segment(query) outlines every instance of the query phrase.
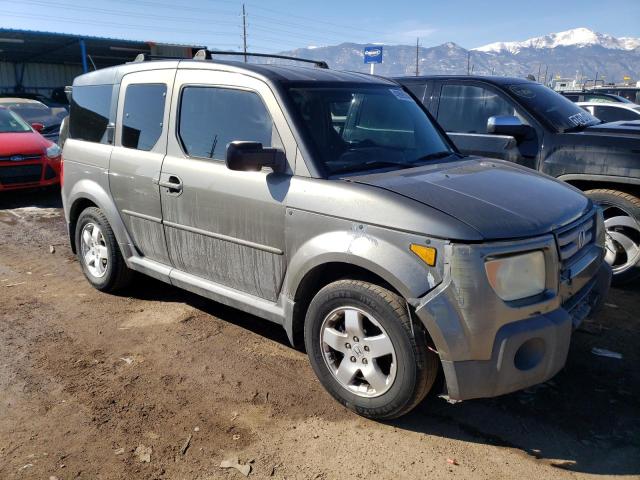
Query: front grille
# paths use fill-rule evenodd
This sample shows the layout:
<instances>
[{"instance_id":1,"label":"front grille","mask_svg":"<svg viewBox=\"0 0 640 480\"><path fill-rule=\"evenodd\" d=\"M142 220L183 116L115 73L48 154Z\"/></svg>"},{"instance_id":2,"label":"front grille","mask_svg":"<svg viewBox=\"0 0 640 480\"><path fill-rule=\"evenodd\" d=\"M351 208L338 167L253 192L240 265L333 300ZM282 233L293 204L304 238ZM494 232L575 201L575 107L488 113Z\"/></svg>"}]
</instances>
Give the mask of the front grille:
<instances>
[{"instance_id":1,"label":"front grille","mask_svg":"<svg viewBox=\"0 0 640 480\"><path fill-rule=\"evenodd\" d=\"M45 180L49 180L54 178L56 177L56 173L50 165L46 165L45 170L45 174L44 178Z\"/></svg>"},{"instance_id":2,"label":"front grille","mask_svg":"<svg viewBox=\"0 0 640 480\"><path fill-rule=\"evenodd\" d=\"M556 232L556 237L561 261L565 262L579 255L582 250L595 241L596 233L596 223L594 213L582 218L570 225L561 229Z\"/></svg>"},{"instance_id":3,"label":"front grille","mask_svg":"<svg viewBox=\"0 0 640 480\"><path fill-rule=\"evenodd\" d=\"M39 165L24 165L4 167L0 167L0 183L4 185L39 182L41 178L42 170L42 165L38 164Z\"/></svg>"},{"instance_id":4,"label":"front grille","mask_svg":"<svg viewBox=\"0 0 640 480\"><path fill-rule=\"evenodd\" d=\"M10 156L4 156L0 157L0 162L17 162L33 160L39 160L42 156L39 154L15 154Z\"/></svg>"}]
</instances>

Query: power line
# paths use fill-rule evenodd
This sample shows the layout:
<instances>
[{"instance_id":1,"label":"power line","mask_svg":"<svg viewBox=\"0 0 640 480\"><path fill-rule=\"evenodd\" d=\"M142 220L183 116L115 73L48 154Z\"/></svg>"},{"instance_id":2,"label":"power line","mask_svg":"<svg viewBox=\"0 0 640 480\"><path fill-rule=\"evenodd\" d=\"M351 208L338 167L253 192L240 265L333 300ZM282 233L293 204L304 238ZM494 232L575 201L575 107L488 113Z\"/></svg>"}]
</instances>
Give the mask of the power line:
<instances>
[{"instance_id":1,"label":"power line","mask_svg":"<svg viewBox=\"0 0 640 480\"><path fill-rule=\"evenodd\" d=\"M145 30L158 31L158 26L146 26L126 24L122 24L107 22L101 22L101 25L106 25L118 28L136 29ZM50 17L38 17L36 16L4 11L3 13L8 16L20 18L27 18L31 19L35 18L43 20L50 20ZM94 23L63 17L55 17L59 20L69 23L92 26L96 25ZM164 31L168 31L176 33L194 33L194 30L163 29ZM216 39L214 42L219 45L231 46L236 44L224 43L226 44L218 43ZM218 33L203 32L207 35L218 35ZM191 42L196 45L202 42ZM221 33L219 35L226 35Z\"/></svg>"},{"instance_id":2,"label":"power line","mask_svg":"<svg viewBox=\"0 0 640 480\"><path fill-rule=\"evenodd\" d=\"M313 41L315 42L320 39L320 37L302 34L294 31L278 29L270 28L262 26L252 25L252 29L253 29L270 33L276 33L285 35L289 37L293 37L302 39L308 41Z\"/></svg>"},{"instance_id":3,"label":"power line","mask_svg":"<svg viewBox=\"0 0 640 480\"><path fill-rule=\"evenodd\" d=\"M246 19L246 15L245 6L243 2L242 7L242 15L243 37L243 44L244 58L244 62L247 63L247 38Z\"/></svg>"},{"instance_id":4,"label":"power line","mask_svg":"<svg viewBox=\"0 0 640 480\"><path fill-rule=\"evenodd\" d=\"M281 25L287 27L291 27L303 29L305 31L314 30L318 30L322 32L337 35L344 35L345 32L350 33L352 29L345 28L345 31L339 31L331 29L327 29L325 26L320 27L306 24L302 25L300 22L296 23L284 21L276 18L259 14L252 13L252 18L256 19L260 19L268 21L270 25L272 24Z\"/></svg>"},{"instance_id":5,"label":"power line","mask_svg":"<svg viewBox=\"0 0 640 480\"><path fill-rule=\"evenodd\" d=\"M321 23L331 25L335 27L342 27L349 30L356 30L368 33L372 33L379 36L379 31L365 29L358 27L343 25L336 24L335 22L297 15L268 8L253 4L248 4L253 8L272 12L280 15L284 15L288 17L292 17L306 20L310 21L314 23Z\"/></svg>"},{"instance_id":6,"label":"power line","mask_svg":"<svg viewBox=\"0 0 640 480\"><path fill-rule=\"evenodd\" d=\"M416 77L419 76L419 36L416 40L416 56L415 69L415 73Z\"/></svg>"},{"instance_id":7,"label":"power line","mask_svg":"<svg viewBox=\"0 0 640 480\"><path fill-rule=\"evenodd\" d=\"M297 38L316 43L332 43L333 38L302 34L291 30L269 28L259 25L254 25L255 30L271 33L275 33ZM163 20L170 20L176 22L201 22L202 18L197 19L188 17L171 17L162 15L127 12L125 16L143 18L155 18ZM70 5L72 4L59 4L58 6L77 10L114 16L122 16L124 12L115 12L110 10L93 7ZM109 22L102 22L103 24L122 28L157 29L157 26L124 24ZM237 33L228 30L212 33L208 30L196 30L196 31L216 36L234 35ZM42 6L51 6L50 2L37 0L23 0L23 3ZM188 30L172 27L174 28L164 29L178 33L194 33L193 29ZM247 26L246 11L243 17L243 47L244 45ZM71 19L67 19L71 23L84 24L83 20ZM281 42L281 45L291 48L290 44ZM17 12L12 15L18 16ZM228 23L224 26L230 26Z\"/></svg>"},{"instance_id":8,"label":"power line","mask_svg":"<svg viewBox=\"0 0 640 480\"><path fill-rule=\"evenodd\" d=\"M169 20L175 22L202 22L202 18L168 16L162 15L133 12L127 12L123 15L123 11L118 11L70 4L56 3L55 5L56 9L60 7L91 12L98 12L107 15L122 17L122 16L144 18L153 18L165 20ZM33 5L54 7L50 2L34 0L21 0L20 4L29 4Z\"/></svg>"}]
</instances>

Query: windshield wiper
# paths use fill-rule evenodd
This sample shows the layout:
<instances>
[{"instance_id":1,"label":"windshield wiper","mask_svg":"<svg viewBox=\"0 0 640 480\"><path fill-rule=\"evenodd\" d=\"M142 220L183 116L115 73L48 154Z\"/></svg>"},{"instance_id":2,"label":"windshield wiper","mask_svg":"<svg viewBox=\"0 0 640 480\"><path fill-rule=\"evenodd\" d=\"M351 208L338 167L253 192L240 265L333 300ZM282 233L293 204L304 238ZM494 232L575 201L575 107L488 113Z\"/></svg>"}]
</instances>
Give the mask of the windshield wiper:
<instances>
[{"instance_id":1,"label":"windshield wiper","mask_svg":"<svg viewBox=\"0 0 640 480\"><path fill-rule=\"evenodd\" d=\"M424 162L448 157L453 155L462 156L456 152L452 151L439 151L441 152L436 152L425 155L415 160L414 163Z\"/></svg>"},{"instance_id":2,"label":"windshield wiper","mask_svg":"<svg viewBox=\"0 0 640 480\"><path fill-rule=\"evenodd\" d=\"M345 173L350 172L355 172L365 170L372 168L396 167L405 168L412 168L418 165L412 162L396 162L392 161L370 160L372 161L363 162L345 166L332 171L331 174Z\"/></svg>"}]
</instances>

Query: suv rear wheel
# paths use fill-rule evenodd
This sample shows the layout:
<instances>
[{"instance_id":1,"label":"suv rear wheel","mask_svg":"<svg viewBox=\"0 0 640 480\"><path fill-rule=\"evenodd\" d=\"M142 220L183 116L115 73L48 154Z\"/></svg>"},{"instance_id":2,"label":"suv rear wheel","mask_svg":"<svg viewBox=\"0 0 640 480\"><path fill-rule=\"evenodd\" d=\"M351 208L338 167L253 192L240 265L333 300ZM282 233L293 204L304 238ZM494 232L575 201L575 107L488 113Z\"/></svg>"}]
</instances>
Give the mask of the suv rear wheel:
<instances>
[{"instance_id":1,"label":"suv rear wheel","mask_svg":"<svg viewBox=\"0 0 640 480\"><path fill-rule=\"evenodd\" d=\"M401 416L415 407L426 395L434 383L439 367L437 355L428 349L426 335L420 326L412 326L404 300L389 290L367 282L354 280L340 280L321 289L311 302L307 313L305 325L305 344L313 369L323 385L336 400L357 413L366 417L380 419L389 419Z\"/></svg>"},{"instance_id":2,"label":"suv rear wheel","mask_svg":"<svg viewBox=\"0 0 640 480\"><path fill-rule=\"evenodd\" d=\"M112 230L104 214L99 208L89 207L81 213L76 224L75 239L77 255L86 278L96 289L107 292L115 291L128 286L134 273L126 265L123 258Z\"/></svg>"},{"instance_id":3,"label":"suv rear wheel","mask_svg":"<svg viewBox=\"0 0 640 480\"><path fill-rule=\"evenodd\" d=\"M605 189L596 189L585 192L593 201L601 206L604 215L606 230L606 261L612 266L613 274L612 283L619 285L633 280L640 277L640 199L632 195L615 190Z\"/></svg>"}]
</instances>

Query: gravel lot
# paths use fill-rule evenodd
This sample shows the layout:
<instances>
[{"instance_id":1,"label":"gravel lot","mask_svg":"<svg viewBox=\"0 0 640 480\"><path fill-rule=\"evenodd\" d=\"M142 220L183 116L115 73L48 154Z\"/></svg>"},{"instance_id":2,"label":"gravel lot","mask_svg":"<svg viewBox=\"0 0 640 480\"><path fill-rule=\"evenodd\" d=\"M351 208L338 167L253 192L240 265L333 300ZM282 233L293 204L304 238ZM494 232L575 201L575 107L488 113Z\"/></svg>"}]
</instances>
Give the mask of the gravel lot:
<instances>
[{"instance_id":1,"label":"gravel lot","mask_svg":"<svg viewBox=\"0 0 640 480\"><path fill-rule=\"evenodd\" d=\"M640 297L638 284L611 291L604 312L575 332L566 368L547 384L495 399L470 401L451 405L433 394L410 415L390 423L371 422L348 412L333 401L316 380L304 354L289 347L283 330L265 321L144 277L124 296L105 295L89 287L68 245L57 191L0 195L0 479L196 479L245 478L236 469L220 469L221 461L235 457L251 467L250 478L346 479L351 478L514 478L518 479L640 477ZM623 354L622 360L593 355L594 346Z\"/></svg>"}]
</instances>

